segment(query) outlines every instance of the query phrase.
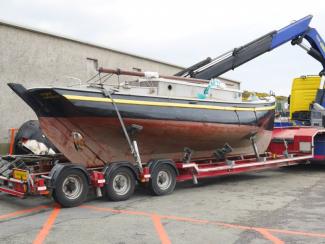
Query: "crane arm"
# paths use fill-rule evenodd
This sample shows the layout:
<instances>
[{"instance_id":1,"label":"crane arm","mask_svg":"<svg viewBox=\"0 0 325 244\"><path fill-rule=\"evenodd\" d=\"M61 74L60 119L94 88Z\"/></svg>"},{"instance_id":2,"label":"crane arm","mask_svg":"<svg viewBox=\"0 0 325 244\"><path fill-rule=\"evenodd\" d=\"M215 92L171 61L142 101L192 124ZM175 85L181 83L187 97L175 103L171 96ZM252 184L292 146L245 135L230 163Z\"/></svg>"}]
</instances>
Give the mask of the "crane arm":
<instances>
[{"instance_id":1,"label":"crane arm","mask_svg":"<svg viewBox=\"0 0 325 244\"><path fill-rule=\"evenodd\" d=\"M192 66L177 74L178 75L186 77L190 76L199 79L205 79L209 80L213 78L217 77L230 70L232 70L241 65L259 56L276 48L289 41L294 45L298 45L307 51L307 53L313 57L321 63L323 67L323 74L325 69L325 45L323 40L315 28L308 27L313 16L309 15L299 20L294 22L279 30L271 32L243 46L234 49L224 54L213 59L207 59L198 63L198 64ZM302 41L305 39L309 42L310 47L305 45Z\"/></svg>"}]
</instances>

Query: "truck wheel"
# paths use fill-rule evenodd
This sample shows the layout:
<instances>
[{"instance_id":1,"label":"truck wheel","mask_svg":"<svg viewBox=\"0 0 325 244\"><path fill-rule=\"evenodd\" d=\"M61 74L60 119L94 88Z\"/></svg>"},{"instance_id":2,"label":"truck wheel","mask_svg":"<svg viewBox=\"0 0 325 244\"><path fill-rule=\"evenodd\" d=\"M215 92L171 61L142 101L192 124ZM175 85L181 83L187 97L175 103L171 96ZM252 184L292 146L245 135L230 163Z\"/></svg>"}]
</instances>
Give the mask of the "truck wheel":
<instances>
[{"instance_id":1,"label":"truck wheel","mask_svg":"<svg viewBox=\"0 0 325 244\"><path fill-rule=\"evenodd\" d=\"M79 205L86 200L88 193L89 188L86 177L83 172L77 169L65 169L59 176L56 182L55 187L53 194L53 199L57 202L64 207L74 207Z\"/></svg>"},{"instance_id":2,"label":"truck wheel","mask_svg":"<svg viewBox=\"0 0 325 244\"><path fill-rule=\"evenodd\" d=\"M157 196L170 194L174 191L176 184L176 173L174 169L169 165L165 164L161 164L156 167L151 174L151 178L149 182L149 189L151 193L152 194Z\"/></svg>"},{"instance_id":3,"label":"truck wheel","mask_svg":"<svg viewBox=\"0 0 325 244\"><path fill-rule=\"evenodd\" d=\"M108 175L106 176L106 180L107 184L105 186L105 194L108 199L112 201L121 201L126 200L133 194L135 187L135 178L133 172L128 168L124 167L120 167L115 170Z\"/></svg>"}]
</instances>

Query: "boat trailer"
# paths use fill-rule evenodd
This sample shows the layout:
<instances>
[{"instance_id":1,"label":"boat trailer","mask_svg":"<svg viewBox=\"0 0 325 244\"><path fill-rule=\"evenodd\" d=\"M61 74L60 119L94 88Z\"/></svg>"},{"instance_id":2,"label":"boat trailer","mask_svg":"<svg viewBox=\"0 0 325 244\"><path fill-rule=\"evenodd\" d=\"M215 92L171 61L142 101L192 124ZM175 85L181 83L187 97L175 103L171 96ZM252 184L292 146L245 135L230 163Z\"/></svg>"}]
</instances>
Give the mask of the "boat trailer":
<instances>
[{"instance_id":1,"label":"boat trailer","mask_svg":"<svg viewBox=\"0 0 325 244\"><path fill-rule=\"evenodd\" d=\"M2 156L0 160L0 191L17 197L24 198L34 195L52 196L55 201L65 207L79 206L87 197L90 188L94 189L98 197L104 195L110 200L119 201L128 199L133 193L137 183L148 188L153 195L165 195L173 192L176 182L192 180L195 185L200 179L225 175L229 175L308 163L316 158L324 160L325 155L323 143L325 138L325 130L308 127L291 127L289 128L274 128L273 137L266 153L260 154L255 150L255 155L222 156L211 156L204 158L194 158L195 153L188 148L184 149L184 158L179 161L168 159L153 159L143 164L141 169L130 162L123 161L110 163L101 167L89 168L68 162L62 154L48 155L12 155ZM252 146L254 147L255 142L252 138Z\"/></svg>"}]
</instances>

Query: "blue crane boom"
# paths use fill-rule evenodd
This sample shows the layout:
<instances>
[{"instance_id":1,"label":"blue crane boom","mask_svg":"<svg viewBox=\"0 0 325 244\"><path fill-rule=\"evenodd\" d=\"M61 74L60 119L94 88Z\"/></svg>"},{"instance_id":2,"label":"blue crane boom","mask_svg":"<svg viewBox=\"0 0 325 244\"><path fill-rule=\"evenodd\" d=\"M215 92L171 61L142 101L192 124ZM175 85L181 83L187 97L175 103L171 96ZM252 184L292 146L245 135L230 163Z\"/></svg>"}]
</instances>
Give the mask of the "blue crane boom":
<instances>
[{"instance_id":1,"label":"blue crane boom","mask_svg":"<svg viewBox=\"0 0 325 244\"><path fill-rule=\"evenodd\" d=\"M309 27L309 25L313 16L309 15L299 20L294 22L279 30L271 32L243 46L234 49L224 54L213 59L208 58L176 74L177 76L192 77L200 79L205 79L209 80L219 76L230 70L232 70L241 65L257 57L278 47L287 42L291 41L292 45L298 45L307 51L307 53L321 63L323 70L321 71L321 75L325 75L325 44L322 38L319 34L316 29ZM303 43L303 38L309 42L310 47Z\"/></svg>"}]
</instances>

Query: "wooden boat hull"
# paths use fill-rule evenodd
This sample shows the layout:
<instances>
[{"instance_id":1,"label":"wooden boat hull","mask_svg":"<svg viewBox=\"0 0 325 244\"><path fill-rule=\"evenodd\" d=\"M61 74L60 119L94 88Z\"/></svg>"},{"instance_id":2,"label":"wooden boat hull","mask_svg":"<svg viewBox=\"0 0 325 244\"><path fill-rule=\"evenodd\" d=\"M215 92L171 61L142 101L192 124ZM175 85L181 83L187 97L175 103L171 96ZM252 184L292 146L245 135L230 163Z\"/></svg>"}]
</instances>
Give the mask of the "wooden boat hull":
<instances>
[{"instance_id":1,"label":"wooden boat hull","mask_svg":"<svg viewBox=\"0 0 325 244\"><path fill-rule=\"evenodd\" d=\"M136 135L142 161L146 162L154 158L165 158L177 160L182 158L184 146L190 148L194 151L193 158L211 156L215 150L222 147L227 143L234 149L229 155L248 154L253 153L249 137L255 133L257 146L261 153L265 151L271 139L274 119L274 103L258 104L237 104L162 98L124 95L113 94L113 98L117 105L126 125L138 124L144 129ZM79 90L54 88L39 88L27 90L22 95L14 89L34 110L39 118L41 127L45 134L62 153L72 162L84 165L88 167L93 167L116 161L134 161L118 120L111 100L99 92ZM82 136L82 141L76 146L75 132Z\"/></svg>"}]
</instances>

